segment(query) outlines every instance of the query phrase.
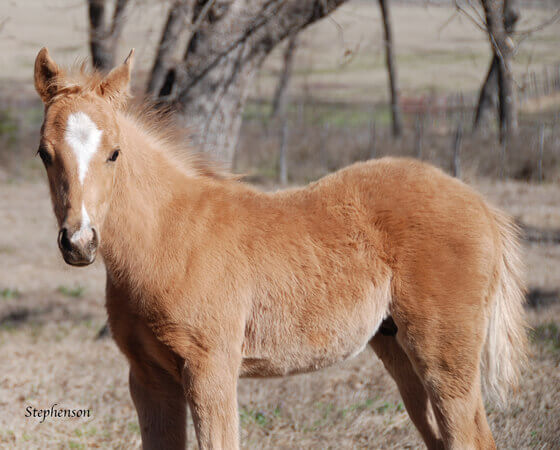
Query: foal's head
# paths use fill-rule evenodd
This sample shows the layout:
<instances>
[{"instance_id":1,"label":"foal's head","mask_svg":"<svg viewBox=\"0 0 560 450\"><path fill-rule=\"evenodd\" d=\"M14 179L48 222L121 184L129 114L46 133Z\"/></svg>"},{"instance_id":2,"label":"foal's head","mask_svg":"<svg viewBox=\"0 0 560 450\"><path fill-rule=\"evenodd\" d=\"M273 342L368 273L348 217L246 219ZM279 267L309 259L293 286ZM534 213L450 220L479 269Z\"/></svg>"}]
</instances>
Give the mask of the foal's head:
<instances>
[{"instance_id":1,"label":"foal's head","mask_svg":"<svg viewBox=\"0 0 560 450\"><path fill-rule=\"evenodd\" d=\"M72 265L88 265L94 261L101 238L102 228L109 205L120 160L120 134L116 119L117 110L123 106L127 99L133 51L123 64L112 71L105 77L93 75L76 84L68 80L49 55L47 49L43 48L36 57L34 77L36 89L46 107L38 153L46 167L54 210L59 225L58 244L65 261Z\"/></svg>"}]
</instances>

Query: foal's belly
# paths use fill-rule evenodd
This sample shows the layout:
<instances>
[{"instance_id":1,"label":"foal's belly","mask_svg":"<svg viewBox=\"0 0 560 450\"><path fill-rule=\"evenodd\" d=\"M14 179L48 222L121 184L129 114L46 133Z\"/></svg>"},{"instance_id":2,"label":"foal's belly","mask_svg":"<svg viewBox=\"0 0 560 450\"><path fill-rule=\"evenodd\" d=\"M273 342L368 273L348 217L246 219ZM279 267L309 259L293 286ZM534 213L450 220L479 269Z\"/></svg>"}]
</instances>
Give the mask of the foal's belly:
<instances>
[{"instance_id":1,"label":"foal's belly","mask_svg":"<svg viewBox=\"0 0 560 450\"><path fill-rule=\"evenodd\" d=\"M258 355L243 357L240 376L243 377L276 377L311 372L324 368L353 357L360 353L365 347L377 330L377 326L360 335L357 340L339 345L334 344L330 347L328 342L325 347L321 349L307 349L303 351L301 348L297 349L287 347L282 350L280 354L270 354L265 351Z\"/></svg>"},{"instance_id":2,"label":"foal's belly","mask_svg":"<svg viewBox=\"0 0 560 450\"><path fill-rule=\"evenodd\" d=\"M354 356L361 352L378 330L383 320L387 316L390 299L389 279L387 282L377 286L369 285L365 295L359 298L349 298L332 301L297 303L288 306L284 303L275 308L275 303L267 303L258 307L247 324L242 356L241 377L282 376L313 371L326 367Z\"/></svg>"}]
</instances>

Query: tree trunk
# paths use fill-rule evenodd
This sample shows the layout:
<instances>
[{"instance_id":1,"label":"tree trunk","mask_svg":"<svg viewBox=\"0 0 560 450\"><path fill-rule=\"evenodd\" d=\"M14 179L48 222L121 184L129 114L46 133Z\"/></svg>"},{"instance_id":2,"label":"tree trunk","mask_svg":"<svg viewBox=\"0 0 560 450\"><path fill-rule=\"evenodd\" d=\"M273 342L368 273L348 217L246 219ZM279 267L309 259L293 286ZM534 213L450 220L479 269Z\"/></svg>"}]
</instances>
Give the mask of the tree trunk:
<instances>
[{"instance_id":1,"label":"tree trunk","mask_svg":"<svg viewBox=\"0 0 560 450\"><path fill-rule=\"evenodd\" d=\"M384 45L390 92L390 101L392 116L392 129L394 138L402 135L402 122L399 103L399 94L397 82L397 71L394 59L394 46L392 34L392 28L389 10L389 0L379 0L379 4L381 12L384 30Z\"/></svg>"},{"instance_id":2,"label":"tree trunk","mask_svg":"<svg viewBox=\"0 0 560 450\"><path fill-rule=\"evenodd\" d=\"M517 119L517 108L515 94L515 88L511 64L513 56L513 43L509 35L513 30L519 17L518 0L481 0L485 13L487 29L494 56L497 61L496 67L497 77L500 135L500 141L504 142L507 138L517 133L518 126Z\"/></svg>"},{"instance_id":3,"label":"tree trunk","mask_svg":"<svg viewBox=\"0 0 560 450\"><path fill-rule=\"evenodd\" d=\"M174 3L170 8L167 19L160 41L146 90L149 95L156 96L161 91L164 86L169 69L172 66L171 61L179 43L182 34L188 30L188 24L190 19L189 14L192 10L192 4L185 0L181 0Z\"/></svg>"},{"instance_id":4,"label":"tree trunk","mask_svg":"<svg viewBox=\"0 0 560 450\"><path fill-rule=\"evenodd\" d=\"M278 43L296 31L326 16L347 0L240 0L235 2L224 0L213 5L206 19L190 40L184 61L175 71L176 94L171 103L176 108L178 120L193 131L192 139L201 149L210 153L218 160L229 166L232 161L242 119L242 112L253 77L265 58Z\"/></svg>"},{"instance_id":5,"label":"tree trunk","mask_svg":"<svg viewBox=\"0 0 560 450\"><path fill-rule=\"evenodd\" d=\"M498 69L499 59L495 56L493 56L486 78L480 90L478 101L473 124L473 130L478 130L482 122L485 123L491 109L498 106L498 97L497 93L498 89L498 85L497 81L498 75Z\"/></svg>"},{"instance_id":6,"label":"tree trunk","mask_svg":"<svg viewBox=\"0 0 560 450\"><path fill-rule=\"evenodd\" d=\"M125 11L129 0L116 0L111 24L107 24L106 17L106 0L88 0L88 10L90 25L89 31L90 45L90 49L93 61L93 66L97 69L103 72L108 72L114 65L116 47L124 26L125 20Z\"/></svg>"},{"instance_id":7,"label":"tree trunk","mask_svg":"<svg viewBox=\"0 0 560 450\"><path fill-rule=\"evenodd\" d=\"M289 36L286 48L283 57L283 66L274 95L271 110L271 118L274 118L280 114L281 115L285 114L285 109L287 102L287 95L286 91L291 76L295 52L297 45L297 32L294 32Z\"/></svg>"}]
</instances>

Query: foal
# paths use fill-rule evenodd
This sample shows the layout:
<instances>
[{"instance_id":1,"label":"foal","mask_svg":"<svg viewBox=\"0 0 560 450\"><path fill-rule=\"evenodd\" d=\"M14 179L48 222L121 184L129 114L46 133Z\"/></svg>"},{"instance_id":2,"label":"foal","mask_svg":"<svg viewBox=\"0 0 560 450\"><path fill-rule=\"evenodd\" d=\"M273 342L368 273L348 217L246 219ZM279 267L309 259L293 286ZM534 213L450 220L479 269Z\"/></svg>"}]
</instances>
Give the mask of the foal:
<instances>
[{"instance_id":1,"label":"foal","mask_svg":"<svg viewBox=\"0 0 560 450\"><path fill-rule=\"evenodd\" d=\"M217 172L193 155L182 160L175 156L178 145L163 137L169 130L151 128L138 116L125 111L132 56L105 77L95 74L65 75L42 48L35 62L35 86L46 107L39 152L47 171L54 210L60 229L57 243L67 264L88 266L100 252L107 269L106 304L114 340L130 362L130 391L138 413L144 449L183 449L186 444L186 406L190 405L200 448L238 448L237 378L241 376L279 376L315 370L349 358L370 344L396 382L410 416L429 448L494 448L494 442L486 418L481 392L482 381L498 395L517 380L518 364L526 354L517 233L511 221L459 181L424 163L390 158L352 165L304 188L266 194Z\"/></svg>"}]
</instances>

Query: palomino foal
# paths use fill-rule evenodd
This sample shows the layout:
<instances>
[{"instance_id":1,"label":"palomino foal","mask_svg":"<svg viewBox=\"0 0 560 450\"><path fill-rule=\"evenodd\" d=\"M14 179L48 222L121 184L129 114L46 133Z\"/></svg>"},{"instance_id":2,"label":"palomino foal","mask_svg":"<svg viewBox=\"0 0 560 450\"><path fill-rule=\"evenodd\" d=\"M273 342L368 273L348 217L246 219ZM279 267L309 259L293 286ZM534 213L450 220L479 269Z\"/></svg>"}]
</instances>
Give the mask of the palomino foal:
<instances>
[{"instance_id":1,"label":"palomino foal","mask_svg":"<svg viewBox=\"0 0 560 450\"><path fill-rule=\"evenodd\" d=\"M241 376L279 376L316 370L353 356L370 344L398 385L409 414L429 448L494 448L494 441L486 419L481 392L482 383L498 394L517 379L518 365L526 353L517 233L510 220L461 182L428 165L416 161L388 158L354 165L300 189L267 194L217 172L194 155L180 161L176 154L182 148L165 137L169 131L125 110L132 58L106 75L64 75L43 48L35 62L35 86L46 107L39 152L47 170L54 211L60 227L58 245L67 264L89 265L100 252L107 270L106 304L114 340L130 362L130 392L138 413L143 445L147 449L183 449L186 444L186 406L190 405L200 448L238 448L237 379Z\"/></svg>"}]
</instances>

